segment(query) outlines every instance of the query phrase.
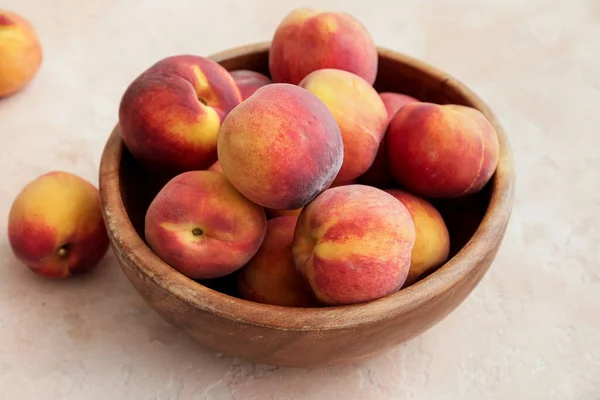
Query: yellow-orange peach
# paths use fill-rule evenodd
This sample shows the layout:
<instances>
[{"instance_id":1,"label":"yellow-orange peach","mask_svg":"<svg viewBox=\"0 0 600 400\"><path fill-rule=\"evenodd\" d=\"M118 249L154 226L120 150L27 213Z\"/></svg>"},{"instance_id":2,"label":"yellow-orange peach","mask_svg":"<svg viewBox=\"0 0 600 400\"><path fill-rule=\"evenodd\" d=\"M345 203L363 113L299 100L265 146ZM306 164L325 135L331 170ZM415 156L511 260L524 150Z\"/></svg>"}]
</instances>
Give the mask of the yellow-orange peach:
<instances>
[{"instance_id":1,"label":"yellow-orange peach","mask_svg":"<svg viewBox=\"0 0 600 400\"><path fill-rule=\"evenodd\" d=\"M384 136L387 122L387 114L385 106L375 89L362 78L350 72L334 69L322 69L311 73L302 80L299 85L317 96L325 103L337 122L342 135L344 146L344 157L342 166L335 180L341 182L354 179L366 172L373 162L380 143Z\"/></svg>"},{"instance_id":2,"label":"yellow-orange peach","mask_svg":"<svg viewBox=\"0 0 600 400\"><path fill-rule=\"evenodd\" d=\"M191 279L208 279L222 277L239 269L251 259L260 247L266 233L266 218L263 208L253 203L241 195L227 180L223 174L215 171L187 171L174 177L161 189L148 208L145 218L145 238L149 245L157 255L172 267Z\"/></svg>"},{"instance_id":3,"label":"yellow-orange peach","mask_svg":"<svg viewBox=\"0 0 600 400\"><path fill-rule=\"evenodd\" d=\"M402 287L409 272L411 252L415 242L415 230L414 223L406 207L391 195L379 189L364 185L347 185L326 190L305 207L299 217L296 227L293 248L293 254L296 267L307 282L318 300L323 304L332 305L350 304L373 300L394 293Z\"/></svg>"},{"instance_id":4,"label":"yellow-orange peach","mask_svg":"<svg viewBox=\"0 0 600 400\"><path fill-rule=\"evenodd\" d=\"M16 197L9 212L8 235L11 248L17 259L38 275L50 278L63 278L88 271L96 266L106 253L109 245L109 241L102 217L98 189L88 181L74 174L63 171L54 171L42 175L28 183Z\"/></svg>"},{"instance_id":5,"label":"yellow-orange peach","mask_svg":"<svg viewBox=\"0 0 600 400\"><path fill-rule=\"evenodd\" d=\"M428 198L454 198L480 191L491 178L496 169L499 158L499 144L497 134L494 128L481 112L473 108L459 105L441 105L429 103L412 103L402 106L392 119L387 131L387 151L389 167L395 179L401 187L412 193Z\"/></svg>"},{"instance_id":6,"label":"yellow-orange peach","mask_svg":"<svg viewBox=\"0 0 600 400\"><path fill-rule=\"evenodd\" d=\"M33 78L37 74L42 62L42 47L36 31L30 22L16 13L0 9L0 97L9 96L23 89Z\"/></svg>"},{"instance_id":7,"label":"yellow-orange peach","mask_svg":"<svg viewBox=\"0 0 600 400\"><path fill-rule=\"evenodd\" d=\"M292 210L302 207L330 185L338 173L343 161L343 143L340 131L334 118L322 101L312 93L296 85L284 84L271 84L262 87L228 114L223 122L218 137L218 159L226 177L242 194L252 201L267 208Z\"/></svg>"},{"instance_id":8,"label":"yellow-orange peach","mask_svg":"<svg viewBox=\"0 0 600 400\"><path fill-rule=\"evenodd\" d=\"M272 83L270 78L258 72L250 70L240 70L229 71L237 85L240 91L243 100L247 99L251 95L259 88L268 84Z\"/></svg>"},{"instance_id":9,"label":"yellow-orange peach","mask_svg":"<svg viewBox=\"0 0 600 400\"><path fill-rule=\"evenodd\" d=\"M127 88L121 99L119 110L119 120L123 141L136 160L150 170L173 175L192 170L204 170L217 161L217 136L222 121L229 112L242 101L241 94L233 79L227 70L210 59L189 55L178 55L165 58L154 64L135 79Z\"/></svg>"},{"instance_id":10,"label":"yellow-orange peach","mask_svg":"<svg viewBox=\"0 0 600 400\"><path fill-rule=\"evenodd\" d=\"M407 208L414 222L416 235L415 238L415 243L411 253L411 263L409 272L404 286L410 285L417 281L423 275L438 268L448 259L450 248L450 238L448 230L444 220L439 211L428 201L420 197L399 189L387 189L386 192L390 194L400 201Z\"/></svg>"},{"instance_id":11,"label":"yellow-orange peach","mask_svg":"<svg viewBox=\"0 0 600 400\"><path fill-rule=\"evenodd\" d=\"M373 162L369 169L357 179L360 183L381 188L388 188L394 186L394 179L389 169L386 146L386 139L385 135L383 139L380 143L377 153ZM414 102L418 102L418 100L410 96L402 94L390 92L384 92L379 94L387 111L387 117L386 128L391 119L395 114L403 105Z\"/></svg>"},{"instance_id":12,"label":"yellow-orange peach","mask_svg":"<svg viewBox=\"0 0 600 400\"><path fill-rule=\"evenodd\" d=\"M266 237L256 255L239 272L237 276L238 290L242 298L257 302L282 306L299 307L308 307L316 304L314 297L305 282L300 276L296 269L292 255L292 245L297 216L284 216L268 220Z\"/></svg>"},{"instance_id":13,"label":"yellow-orange peach","mask_svg":"<svg viewBox=\"0 0 600 400\"><path fill-rule=\"evenodd\" d=\"M273 82L297 84L310 73L317 70L330 68L344 70L356 74L372 85L376 77L378 65L378 56L376 47L371 36L363 24L353 16L343 12L330 12L307 8L298 8L288 14L277 27L272 42L269 54L269 69Z\"/></svg>"}]
</instances>

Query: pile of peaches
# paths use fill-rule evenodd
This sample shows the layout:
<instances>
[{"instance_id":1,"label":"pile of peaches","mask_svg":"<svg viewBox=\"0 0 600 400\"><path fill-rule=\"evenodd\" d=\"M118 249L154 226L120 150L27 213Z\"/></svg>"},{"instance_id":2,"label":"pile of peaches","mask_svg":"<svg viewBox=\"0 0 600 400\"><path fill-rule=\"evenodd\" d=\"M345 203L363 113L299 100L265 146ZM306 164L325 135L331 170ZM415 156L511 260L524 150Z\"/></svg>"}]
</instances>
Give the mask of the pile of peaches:
<instances>
[{"instance_id":1,"label":"pile of peaches","mask_svg":"<svg viewBox=\"0 0 600 400\"><path fill-rule=\"evenodd\" d=\"M144 238L155 254L183 275L199 281L234 276L239 296L251 301L284 306L308 307L353 304L385 297L413 283L443 265L449 257L450 236L443 217L433 204L432 199L456 199L479 192L493 176L499 159L499 142L494 128L479 110L460 105L427 103L401 93L378 93L374 87L378 66L377 48L365 27L353 15L302 8L291 11L277 27L271 43L267 76L253 70L229 70L205 57L181 54L160 60L139 75L124 91L119 107L119 127L125 147L150 176L166 174L170 177L150 203L145 215ZM71 251L56 241L48 251ZM14 228L13 243L19 243L20 233ZM23 205L15 215L26 215Z\"/></svg>"}]
</instances>

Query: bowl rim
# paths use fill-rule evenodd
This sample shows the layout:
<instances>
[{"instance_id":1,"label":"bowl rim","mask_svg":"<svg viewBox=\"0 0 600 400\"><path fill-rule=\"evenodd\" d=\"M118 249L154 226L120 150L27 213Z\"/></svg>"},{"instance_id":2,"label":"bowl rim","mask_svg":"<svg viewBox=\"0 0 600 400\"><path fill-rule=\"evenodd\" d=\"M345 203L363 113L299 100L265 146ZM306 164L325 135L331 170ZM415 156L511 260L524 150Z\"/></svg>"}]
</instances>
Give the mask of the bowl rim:
<instances>
[{"instance_id":1,"label":"bowl rim","mask_svg":"<svg viewBox=\"0 0 600 400\"><path fill-rule=\"evenodd\" d=\"M388 319L415 310L440 294L452 290L460 281L473 272L481 261L499 246L512 211L515 177L512 151L507 135L495 114L483 100L464 84L452 76L422 61L399 52L377 46L379 56L409 65L423 74L432 76L458 91L486 116L496 129L500 144L499 162L491 183L492 187L489 205L481 223L466 245L436 271L412 285L388 296L365 303L316 308L286 307L259 303L237 298L209 288L181 274L159 258L136 232L129 218L120 195L119 171L123 148L118 122L105 145L100 164L99 183L103 217L113 244L112 248L117 258L125 259L147 280L152 281L163 290L191 307L237 322L279 330L308 331L346 329ZM269 51L270 41L238 46L206 57L218 62L238 56Z\"/></svg>"}]
</instances>

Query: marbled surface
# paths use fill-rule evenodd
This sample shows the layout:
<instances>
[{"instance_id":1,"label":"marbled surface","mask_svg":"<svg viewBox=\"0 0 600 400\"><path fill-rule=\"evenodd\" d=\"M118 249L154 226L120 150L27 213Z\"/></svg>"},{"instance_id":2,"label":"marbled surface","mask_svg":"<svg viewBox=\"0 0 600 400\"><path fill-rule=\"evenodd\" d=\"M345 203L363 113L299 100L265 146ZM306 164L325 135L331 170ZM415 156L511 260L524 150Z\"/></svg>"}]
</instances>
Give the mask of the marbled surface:
<instances>
[{"instance_id":1,"label":"marbled surface","mask_svg":"<svg viewBox=\"0 0 600 400\"><path fill-rule=\"evenodd\" d=\"M205 55L249 42L269 40L279 20L293 8L308 5L351 12L363 21L379 45L401 51L441 67L469 85L495 109L511 138L518 177L514 213L503 245L491 270L471 296L453 314L420 337L364 364L316 370L285 369L254 365L200 348L153 313L128 283L110 253L96 271L85 278L53 283L37 278L14 260L4 234L0 247L3 263L0 269L0 400L106 399L345 399L487 399L600 400L600 249L600 186L600 109L600 1L519 0L337 1L255 1L61 0L4 0L1 6L22 13L36 26L43 41L45 57L40 73L26 90L0 102L0 209L0 228L5 232L11 200L26 182L50 169L68 169L97 183L98 164L105 140L117 118L118 101L126 85L142 70L162 56L185 52Z\"/></svg>"}]
</instances>

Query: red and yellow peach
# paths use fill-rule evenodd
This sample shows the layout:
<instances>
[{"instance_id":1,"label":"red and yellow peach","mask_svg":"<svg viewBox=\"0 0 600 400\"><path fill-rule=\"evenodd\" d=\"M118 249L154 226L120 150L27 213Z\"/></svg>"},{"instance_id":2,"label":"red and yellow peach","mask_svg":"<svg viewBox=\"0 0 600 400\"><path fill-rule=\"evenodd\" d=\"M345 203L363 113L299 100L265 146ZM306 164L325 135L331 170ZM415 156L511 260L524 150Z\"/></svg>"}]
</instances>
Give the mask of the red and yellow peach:
<instances>
[{"instance_id":1,"label":"red and yellow peach","mask_svg":"<svg viewBox=\"0 0 600 400\"><path fill-rule=\"evenodd\" d=\"M480 191L491 178L496 168L499 158L499 144L497 134L494 128L481 112L473 108L459 105L441 105L429 103L412 103L402 106L392 119L387 131L387 151L389 166L392 174L401 187L412 193L428 198L455 198Z\"/></svg>"},{"instance_id":2,"label":"red and yellow peach","mask_svg":"<svg viewBox=\"0 0 600 400\"><path fill-rule=\"evenodd\" d=\"M373 300L394 293L402 287L409 272L411 252L415 242L415 229L413 221L406 207L391 195L379 189L363 185L347 185L326 190L305 207L299 217L296 227L293 248L295 265L320 302L327 305L337 305L357 303Z\"/></svg>"},{"instance_id":3,"label":"red and yellow peach","mask_svg":"<svg viewBox=\"0 0 600 400\"><path fill-rule=\"evenodd\" d=\"M41 65L43 56L41 44L36 31L30 22L16 13L4 10L0 10L0 97L5 97L14 94L27 86L37 73Z\"/></svg>"},{"instance_id":4,"label":"red and yellow peach","mask_svg":"<svg viewBox=\"0 0 600 400\"><path fill-rule=\"evenodd\" d=\"M402 190L396 189L387 189L385 191L393 196L403 204L409 212L413 220L415 227L415 243L411 253L411 260L410 269L404 287L408 286L412 284L424 275L438 268L448 259L450 248L450 238L448 230L444 220L440 213L429 201Z\"/></svg>"},{"instance_id":5,"label":"red and yellow peach","mask_svg":"<svg viewBox=\"0 0 600 400\"><path fill-rule=\"evenodd\" d=\"M66 171L54 171L42 175L28 183L16 197L9 212L8 235L10 246L17 259L38 275L49 278L63 278L88 271L96 266L106 253L109 245L109 241L102 216L98 189L85 179Z\"/></svg>"},{"instance_id":6,"label":"red and yellow peach","mask_svg":"<svg viewBox=\"0 0 600 400\"><path fill-rule=\"evenodd\" d=\"M218 137L218 158L224 173L234 187L250 200L262 206L273 209L286 210L301 208L331 184L340 170L343 159L343 143L341 134L335 119L322 101L312 93L298 86L287 84L271 84L262 87L228 114L223 122Z\"/></svg>"},{"instance_id":7,"label":"red and yellow peach","mask_svg":"<svg viewBox=\"0 0 600 400\"><path fill-rule=\"evenodd\" d=\"M160 258L184 275L193 279L208 279L221 277L236 271L248 262L258 250L266 233L266 218L263 208L253 203L240 194L228 181L223 174L212 171L190 171L178 175L169 181L159 192L150 204L145 217L145 238L149 245Z\"/></svg>"},{"instance_id":8,"label":"red and yellow peach","mask_svg":"<svg viewBox=\"0 0 600 400\"><path fill-rule=\"evenodd\" d=\"M297 218L297 216L285 216L272 219L268 221L266 237L256 255L239 272L237 276L238 290L242 298L262 303L284 306L297 307L308 307L314 305L316 301L306 283L297 272L292 254L292 245Z\"/></svg>"},{"instance_id":9,"label":"red and yellow peach","mask_svg":"<svg viewBox=\"0 0 600 400\"><path fill-rule=\"evenodd\" d=\"M309 74L320 69L339 69L353 73L361 77L371 85L375 82L378 65L378 55L376 47L369 33L362 23L351 15L341 12L329 12L307 8L299 8L288 14L277 27L273 37L269 55L269 69L273 82L297 84Z\"/></svg>"},{"instance_id":10,"label":"red and yellow peach","mask_svg":"<svg viewBox=\"0 0 600 400\"><path fill-rule=\"evenodd\" d=\"M335 180L341 182L352 180L363 174L372 165L380 143L384 136L387 122L387 113L383 102L374 88L362 78L350 72L334 69L322 69L311 73L302 80L299 85L314 94L325 103L337 122L341 132L344 145L344 157L342 166Z\"/></svg>"},{"instance_id":11,"label":"red and yellow peach","mask_svg":"<svg viewBox=\"0 0 600 400\"><path fill-rule=\"evenodd\" d=\"M386 138L385 135L378 148L377 153L373 162L368 170L357 179L360 183L381 188L388 188L394 186L394 180L389 168L387 154ZM387 112L387 117L386 128L394 115L403 105L414 102L418 102L418 100L410 96L402 94L390 92L379 93Z\"/></svg>"},{"instance_id":12,"label":"red and yellow peach","mask_svg":"<svg viewBox=\"0 0 600 400\"><path fill-rule=\"evenodd\" d=\"M242 101L240 91L228 71L217 63L207 58L189 55L179 55L165 58L154 64L135 79L128 87L122 97L119 108L119 121L123 141L136 160L151 170L175 175L182 172L206 169L217 160L217 137L221 123L227 114Z\"/></svg>"}]
</instances>

